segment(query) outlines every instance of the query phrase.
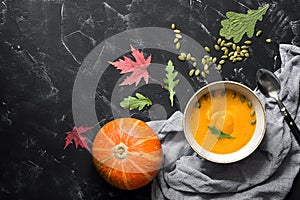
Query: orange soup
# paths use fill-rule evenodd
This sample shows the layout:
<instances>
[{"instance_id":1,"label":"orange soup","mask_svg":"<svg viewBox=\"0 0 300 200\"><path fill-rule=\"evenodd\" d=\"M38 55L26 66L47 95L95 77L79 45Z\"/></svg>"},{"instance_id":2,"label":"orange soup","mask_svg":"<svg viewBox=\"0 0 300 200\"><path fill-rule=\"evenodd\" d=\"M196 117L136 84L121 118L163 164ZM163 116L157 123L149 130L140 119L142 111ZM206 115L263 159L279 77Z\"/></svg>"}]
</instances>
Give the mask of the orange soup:
<instances>
[{"instance_id":1,"label":"orange soup","mask_svg":"<svg viewBox=\"0 0 300 200\"><path fill-rule=\"evenodd\" d=\"M247 98L238 92L226 89L226 90L219 89L210 92L200 98L192 111L190 122L191 131L196 141L205 149L211 152L219 154L226 154L234 152L240 149L247 144L253 135L256 127L256 119L254 106L252 104Z\"/></svg>"}]
</instances>

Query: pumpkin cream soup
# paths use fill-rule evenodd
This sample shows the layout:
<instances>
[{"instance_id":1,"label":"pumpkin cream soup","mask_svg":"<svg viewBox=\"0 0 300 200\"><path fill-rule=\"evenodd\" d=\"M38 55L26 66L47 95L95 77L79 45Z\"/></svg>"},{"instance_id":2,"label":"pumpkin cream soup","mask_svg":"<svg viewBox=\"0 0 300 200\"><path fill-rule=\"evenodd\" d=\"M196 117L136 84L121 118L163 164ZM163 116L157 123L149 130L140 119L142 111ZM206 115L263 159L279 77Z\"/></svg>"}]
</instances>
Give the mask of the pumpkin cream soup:
<instances>
[{"instance_id":1,"label":"pumpkin cream soup","mask_svg":"<svg viewBox=\"0 0 300 200\"><path fill-rule=\"evenodd\" d=\"M198 144L208 151L219 154L225 154L232 153L240 149L249 142L256 128L256 119L254 107L253 107L251 102L243 95L235 91L226 89L225 91L221 89L212 91L203 96L198 100L197 104L192 110L190 122L190 128L193 135Z\"/></svg>"}]
</instances>

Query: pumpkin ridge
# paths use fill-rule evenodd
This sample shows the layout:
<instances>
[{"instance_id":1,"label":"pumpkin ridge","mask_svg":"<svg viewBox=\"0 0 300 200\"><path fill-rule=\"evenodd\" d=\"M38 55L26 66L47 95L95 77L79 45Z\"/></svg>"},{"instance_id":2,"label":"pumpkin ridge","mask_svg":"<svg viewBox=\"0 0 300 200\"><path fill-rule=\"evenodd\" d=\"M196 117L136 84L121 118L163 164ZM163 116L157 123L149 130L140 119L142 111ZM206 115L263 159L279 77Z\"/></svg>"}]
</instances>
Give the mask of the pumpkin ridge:
<instances>
[{"instance_id":1,"label":"pumpkin ridge","mask_svg":"<svg viewBox=\"0 0 300 200\"><path fill-rule=\"evenodd\" d=\"M127 189L130 189L126 175L125 171L126 171L124 167L124 162L121 162L122 170L123 174L122 172L123 176L123 178L122 176L124 184Z\"/></svg>"},{"instance_id":2,"label":"pumpkin ridge","mask_svg":"<svg viewBox=\"0 0 300 200\"><path fill-rule=\"evenodd\" d=\"M107 176L109 179L111 177L111 173L114 169L115 165L117 161L115 160L114 160L111 166L107 166L110 168L108 173Z\"/></svg>"},{"instance_id":3,"label":"pumpkin ridge","mask_svg":"<svg viewBox=\"0 0 300 200\"><path fill-rule=\"evenodd\" d=\"M154 136L151 136L147 137L143 139L141 139L137 141L131 145L130 144L130 148L140 145L145 142L149 140L154 140L158 137Z\"/></svg>"},{"instance_id":4,"label":"pumpkin ridge","mask_svg":"<svg viewBox=\"0 0 300 200\"><path fill-rule=\"evenodd\" d=\"M142 153L143 154L143 158L148 159L146 160L158 162L162 159L158 156L157 155L155 151L154 152L148 153ZM129 155L139 157L141 153L138 152L129 152ZM159 152L158 150L157 152Z\"/></svg>"},{"instance_id":5,"label":"pumpkin ridge","mask_svg":"<svg viewBox=\"0 0 300 200\"><path fill-rule=\"evenodd\" d=\"M145 178L150 181L151 179L152 181L152 179L151 175L144 170L132 160L128 160L134 167L140 171L140 173L144 174Z\"/></svg>"},{"instance_id":6,"label":"pumpkin ridge","mask_svg":"<svg viewBox=\"0 0 300 200\"><path fill-rule=\"evenodd\" d=\"M101 132L106 139L110 142L110 144L114 146L115 144L115 142L108 137L105 133L106 132L101 131Z\"/></svg>"},{"instance_id":7,"label":"pumpkin ridge","mask_svg":"<svg viewBox=\"0 0 300 200\"><path fill-rule=\"evenodd\" d=\"M135 121L133 124L131 129L127 132L126 133L127 136L125 140L125 144L127 144L130 137L131 135L132 137L132 133L140 122L141 121ZM124 128L122 126L121 128L122 132Z\"/></svg>"}]
</instances>

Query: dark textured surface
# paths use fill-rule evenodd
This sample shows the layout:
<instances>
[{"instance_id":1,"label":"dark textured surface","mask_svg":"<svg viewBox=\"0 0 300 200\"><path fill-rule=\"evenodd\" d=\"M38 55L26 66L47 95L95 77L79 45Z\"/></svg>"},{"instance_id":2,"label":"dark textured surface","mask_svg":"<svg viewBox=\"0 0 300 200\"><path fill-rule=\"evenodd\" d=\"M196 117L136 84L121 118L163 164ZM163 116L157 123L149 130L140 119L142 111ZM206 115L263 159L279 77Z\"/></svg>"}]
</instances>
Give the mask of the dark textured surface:
<instances>
[{"instance_id":1,"label":"dark textured surface","mask_svg":"<svg viewBox=\"0 0 300 200\"><path fill-rule=\"evenodd\" d=\"M64 150L64 132L69 131L73 124L72 117L72 90L77 71L84 59L95 46L109 37L126 30L148 26L168 28L171 23L176 23L181 30L202 45L213 46L220 27L220 22L228 10L244 12L248 9L254 9L265 3L270 3L271 6L263 21L256 26L264 31L264 37L272 38L273 42L265 45L262 38L258 38L252 47L251 57L247 61L232 65L225 65L222 74L225 79L234 80L244 83L252 88L256 87L255 74L258 68L263 67L273 71L281 66L278 57L278 47L279 43L300 44L300 0L258 1L248 0L244 1L198 0L156 0L152 1L142 0L105 1L95 0L2 0L0 6L0 145L1 162L0 167L0 199L150 199L150 185L135 191L122 191L112 187L99 177L92 164L91 155L85 150L80 149L76 150L72 145ZM97 89L96 105L99 121L103 124L113 118L110 112L109 103L111 96L112 84L120 78L118 74L113 68L109 68L106 73L110 83L100 82ZM156 84L143 90L153 91L152 98L163 106L169 115L177 109L169 106L168 101L160 101L167 95ZM297 190L300 186L300 179L298 175L292 190L287 199L300 199L300 194ZM131 116L149 121L149 110L138 112L132 112ZM167 54L154 58L156 62L165 63L170 58ZM156 50L146 49L145 53L158 54ZM203 85L199 83L194 85L195 89ZM183 74L188 74L181 69Z\"/></svg>"}]
</instances>

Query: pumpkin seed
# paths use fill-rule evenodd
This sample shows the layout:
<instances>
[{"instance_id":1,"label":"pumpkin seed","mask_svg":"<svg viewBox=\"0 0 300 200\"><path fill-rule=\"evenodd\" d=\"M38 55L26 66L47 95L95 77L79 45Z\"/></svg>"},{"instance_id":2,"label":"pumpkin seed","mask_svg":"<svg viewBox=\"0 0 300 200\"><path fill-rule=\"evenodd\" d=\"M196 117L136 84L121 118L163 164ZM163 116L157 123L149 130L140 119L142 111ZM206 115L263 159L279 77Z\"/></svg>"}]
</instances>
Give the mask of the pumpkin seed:
<instances>
[{"instance_id":1,"label":"pumpkin seed","mask_svg":"<svg viewBox=\"0 0 300 200\"><path fill-rule=\"evenodd\" d=\"M205 55L204 58L207 59L211 56Z\"/></svg>"},{"instance_id":2,"label":"pumpkin seed","mask_svg":"<svg viewBox=\"0 0 300 200\"><path fill-rule=\"evenodd\" d=\"M221 65L225 63L225 60L220 60L219 63Z\"/></svg>"},{"instance_id":3,"label":"pumpkin seed","mask_svg":"<svg viewBox=\"0 0 300 200\"><path fill-rule=\"evenodd\" d=\"M200 74L200 70L198 68L195 72L195 76L198 76Z\"/></svg>"},{"instance_id":4,"label":"pumpkin seed","mask_svg":"<svg viewBox=\"0 0 300 200\"><path fill-rule=\"evenodd\" d=\"M240 52L240 56L244 57L244 53L242 52Z\"/></svg>"},{"instance_id":5,"label":"pumpkin seed","mask_svg":"<svg viewBox=\"0 0 300 200\"><path fill-rule=\"evenodd\" d=\"M229 51L228 50L227 48L224 52L224 55L227 55Z\"/></svg>"},{"instance_id":6,"label":"pumpkin seed","mask_svg":"<svg viewBox=\"0 0 300 200\"><path fill-rule=\"evenodd\" d=\"M214 63L216 63L217 59L215 56L212 61Z\"/></svg>"},{"instance_id":7,"label":"pumpkin seed","mask_svg":"<svg viewBox=\"0 0 300 200\"><path fill-rule=\"evenodd\" d=\"M238 52L236 51L235 51L233 56L236 57L238 56Z\"/></svg>"},{"instance_id":8,"label":"pumpkin seed","mask_svg":"<svg viewBox=\"0 0 300 200\"><path fill-rule=\"evenodd\" d=\"M209 70L205 70L204 72L209 75Z\"/></svg>"},{"instance_id":9,"label":"pumpkin seed","mask_svg":"<svg viewBox=\"0 0 300 200\"><path fill-rule=\"evenodd\" d=\"M233 44L232 47L233 50L236 50L236 44Z\"/></svg>"},{"instance_id":10,"label":"pumpkin seed","mask_svg":"<svg viewBox=\"0 0 300 200\"><path fill-rule=\"evenodd\" d=\"M172 24L171 25L171 29L175 29L175 27L176 27L174 23Z\"/></svg>"},{"instance_id":11,"label":"pumpkin seed","mask_svg":"<svg viewBox=\"0 0 300 200\"><path fill-rule=\"evenodd\" d=\"M220 46L218 45L214 45L215 50L218 51L220 50Z\"/></svg>"},{"instance_id":12,"label":"pumpkin seed","mask_svg":"<svg viewBox=\"0 0 300 200\"><path fill-rule=\"evenodd\" d=\"M233 56L230 56L229 60L233 61L232 60L236 57Z\"/></svg>"},{"instance_id":13,"label":"pumpkin seed","mask_svg":"<svg viewBox=\"0 0 300 200\"><path fill-rule=\"evenodd\" d=\"M250 57L249 53L245 53L245 57L249 58Z\"/></svg>"},{"instance_id":14,"label":"pumpkin seed","mask_svg":"<svg viewBox=\"0 0 300 200\"><path fill-rule=\"evenodd\" d=\"M232 61L234 63L237 61L235 57Z\"/></svg>"},{"instance_id":15,"label":"pumpkin seed","mask_svg":"<svg viewBox=\"0 0 300 200\"><path fill-rule=\"evenodd\" d=\"M240 52L241 48L240 46L237 46L236 49L237 52Z\"/></svg>"},{"instance_id":16,"label":"pumpkin seed","mask_svg":"<svg viewBox=\"0 0 300 200\"><path fill-rule=\"evenodd\" d=\"M236 97L236 93L233 93L232 96L233 99L237 98Z\"/></svg>"},{"instance_id":17,"label":"pumpkin seed","mask_svg":"<svg viewBox=\"0 0 300 200\"><path fill-rule=\"evenodd\" d=\"M252 102L250 101L248 101L248 107L251 108L252 106Z\"/></svg>"},{"instance_id":18,"label":"pumpkin seed","mask_svg":"<svg viewBox=\"0 0 300 200\"><path fill-rule=\"evenodd\" d=\"M242 48L240 49L248 49L248 46L244 45L240 47Z\"/></svg>"},{"instance_id":19,"label":"pumpkin seed","mask_svg":"<svg viewBox=\"0 0 300 200\"><path fill-rule=\"evenodd\" d=\"M185 58L186 56L186 54L182 52L182 53L179 54Z\"/></svg>"},{"instance_id":20,"label":"pumpkin seed","mask_svg":"<svg viewBox=\"0 0 300 200\"><path fill-rule=\"evenodd\" d=\"M180 48L180 43L178 43L180 42L176 43L176 49L179 50Z\"/></svg>"},{"instance_id":21,"label":"pumpkin seed","mask_svg":"<svg viewBox=\"0 0 300 200\"><path fill-rule=\"evenodd\" d=\"M208 65L206 63L204 66L204 70L208 70Z\"/></svg>"},{"instance_id":22,"label":"pumpkin seed","mask_svg":"<svg viewBox=\"0 0 300 200\"><path fill-rule=\"evenodd\" d=\"M240 98L241 102L244 103L245 101L245 96L242 95Z\"/></svg>"},{"instance_id":23,"label":"pumpkin seed","mask_svg":"<svg viewBox=\"0 0 300 200\"><path fill-rule=\"evenodd\" d=\"M273 41L269 38L267 39L266 40L267 43L271 43Z\"/></svg>"},{"instance_id":24,"label":"pumpkin seed","mask_svg":"<svg viewBox=\"0 0 300 200\"><path fill-rule=\"evenodd\" d=\"M254 120L252 120L250 121L251 125L254 125L256 122L255 118Z\"/></svg>"},{"instance_id":25,"label":"pumpkin seed","mask_svg":"<svg viewBox=\"0 0 300 200\"><path fill-rule=\"evenodd\" d=\"M244 59L242 57L238 57L237 56L236 61L242 61Z\"/></svg>"},{"instance_id":26,"label":"pumpkin seed","mask_svg":"<svg viewBox=\"0 0 300 200\"><path fill-rule=\"evenodd\" d=\"M208 60L210 62L212 62L213 58L211 57L209 57Z\"/></svg>"},{"instance_id":27,"label":"pumpkin seed","mask_svg":"<svg viewBox=\"0 0 300 200\"><path fill-rule=\"evenodd\" d=\"M220 71L222 69L222 65L218 64L216 68L216 69Z\"/></svg>"},{"instance_id":28,"label":"pumpkin seed","mask_svg":"<svg viewBox=\"0 0 300 200\"><path fill-rule=\"evenodd\" d=\"M231 42L229 42L224 45L224 46L229 47L234 43Z\"/></svg>"},{"instance_id":29,"label":"pumpkin seed","mask_svg":"<svg viewBox=\"0 0 300 200\"><path fill-rule=\"evenodd\" d=\"M186 59L186 60L190 60L191 59L191 55L192 54L188 53Z\"/></svg>"},{"instance_id":30,"label":"pumpkin seed","mask_svg":"<svg viewBox=\"0 0 300 200\"><path fill-rule=\"evenodd\" d=\"M251 110L250 112L250 116L254 116L255 114L255 110Z\"/></svg>"},{"instance_id":31,"label":"pumpkin seed","mask_svg":"<svg viewBox=\"0 0 300 200\"><path fill-rule=\"evenodd\" d=\"M202 70L201 75L204 79L206 76L205 72L203 71Z\"/></svg>"},{"instance_id":32,"label":"pumpkin seed","mask_svg":"<svg viewBox=\"0 0 300 200\"><path fill-rule=\"evenodd\" d=\"M182 39L182 35L180 34L175 34L175 37L181 39Z\"/></svg>"},{"instance_id":33,"label":"pumpkin seed","mask_svg":"<svg viewBox=\"0 0 300 200\"><path fill-rule=\"evenodd\" d=\"M173 30L174 33L180 33L181 31L177 29Z\"/></svg>"},{"instance_id":34,"label":"pumpkin seed","mask_svg":"<svg viewBox=\"0 0 300 200\"><path fill-rule=\"evenodd\" d=\"M222 59L227 59L229 57L226 55L221 56Z\"/></svg>"},{"instance_id":35,"label":"pumpkin seed","mask_svg":"<svg viewBox=\"0 0 300 200\"><path fill-rule=\"evenodd\" d=\"M225 42L225 40L222 40L221 44L220 42L220 46L224 46Z\"/></svg>"},{"instance_id":36,"label":"pumpkin seed","mask_svg":"<svg viewBox=\"0 0 300 200\"><path fill-rule=\"evenodd\" d=\"M205 51L209 53L210 52L210 48L206 46L204 49L205 49Z\"/></svg>"},{"instance_id":37,"label":"pumpkin seed","mask_svg":"<svg viewBox=\"0 0 300 200\"><path fill-rule=\"evenodd\" d=\"M226 47L222 47L221 50L224 51L229 49Z\"/></svg>"},{"instance_id":38,"label":"pumpkin seed","mask_svg":"<svg viewBox=\"0 0 300 200\"><path fill-rule=\"evenodd\" d=\"M258 30L256 33L256 37L258 37L262 34L262 30Z\"/></svg>"},{"instance_id":39,"label":"pumpkin seed","mask_svg":"<svg viewBox=\"0 0 300 200\"><path fill-rule=\"evenodd\" d=\"M178 37L177 39L176 37L173 42L175 44L179 41Z\"/></svg>"},{"instance_id":40,"label":"pumpkin seed","mask_svg":"<svg viewBox=\"0 0 300 200\"><path fill-rule=\"evenodd\" d=\"M204 66L207 62L205 58L202 58L202 63Z\"/></svg>"},{"instance_id":41,"label":"pumpkin seed","mask_svg":"<svg viewBox=\"0 0 300 200\"><path fill-rule=\"evenodd\" d=\"M197 62L193 62L192 66L193 64L193 67L196 67L197 66Z\"/></svg>"},{"instance_id":42,"label":"pumpkin seed","mask_svg":"<svg viewBox=\"0 0 300 200\"><path fill-rule=\"evenodd\" d=\"M178 58L180 61L185 61L185 57L181 55L179 55Z\"/></svg>"},{"instance_id":43,"label":"pumpkin seed","mask_svg":"<svg viewBox=\"0 0 300 200\"><path fill-rule=\"evenodd\" d=\"M195 57L191 57L191 61L196 61L196 58Z\"/></svg>"},{"instance_id":44,"label":"pumpkin seed","mask_svg":"<svg viewBox=\"0 0 300 200\"><path fill-rule=\"evenodd\" d=\"M192 68L189 72L189 75L190 77L194 75L195 70L193 69Z\"/></svg>"},{"instance_id":45,"label":"pumpkin seed","mask_svg":"<svg viewBox=\"0 0 300 200\"><path fill-rule=\"evenodd\" d=\"M223 40L220 38L218 38L217 42L218 46L221 42Z\"/></svg>"},{"instance_id":46,"label":"pumpkin seed","mask_svg":"<svg viewBox=\"0 0 300 200\"><path fill-rule=\"evenodd\" d=\"M247 40L243 42L245 43L243 44L251 45L253 43L249 40Z\"/></svg>"},{"instance_id":47,"label":"pumpkin seed","mask_svg":"<svg viewBox=\"0 0 300 200\"><path fill-rule=\"evenodd\" d=\"M233 51L228 54L229 57L233 55L235 53Z\"/></svg>"},{"instance_id":48,"label":"pumpkin seed","mask_svg":"<svg viewBox=\"0 0 300 200\"><path fill-rule=\"evenodd\" d=\"M241 52L245 54L246 53L248 53L248 50L247 49L243 49Z\"/></svg>"}]
</instances>

